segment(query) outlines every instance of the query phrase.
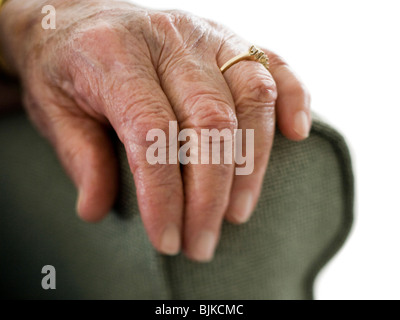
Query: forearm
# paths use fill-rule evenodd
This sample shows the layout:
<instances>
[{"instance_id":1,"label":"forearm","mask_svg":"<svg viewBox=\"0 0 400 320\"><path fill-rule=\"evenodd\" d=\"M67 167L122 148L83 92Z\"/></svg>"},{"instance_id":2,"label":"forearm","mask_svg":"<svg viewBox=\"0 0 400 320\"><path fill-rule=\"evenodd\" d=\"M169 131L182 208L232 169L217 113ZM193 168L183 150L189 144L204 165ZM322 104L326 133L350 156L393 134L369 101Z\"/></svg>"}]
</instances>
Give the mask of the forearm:
<instances>
[{"instance_id":1,"label":"forearm","mask_svg":"<svg viewBox=\"0 0 400 320\"><path fill-rule=\"evenodd\" d=\"M26 79L21 75L26 74L26 70L32 67L39 60L34 58L36 51L38 55L45 54L54 47L50 42L55 39L54 43L61 43L62 39L55 40L65 34L62 30L69 29L74 30L82 25L78 21L82 21L82 17L90 17L94 15L101 15L101 13L113 8L112 4L120 1L84 0L33 0L29 1L23 0L7 0L2 7L0 14L0 55L5 65L0 68L0 113L7 109L7 111L21 105L21 91L17 79L20 79L23 85ZM52 5L56 10L56 30L42 28L42 21L47 13L42 13L42 8L47 5ZM120 3L121 6L129 5L132 9L132 4Z\"/></svg>"},{"instance_id":2,"label":"forearm","mask_svg":"<svg viewBox=\"0 0 400 320\"><path fill-rule=\"evenodd\" d=\"M29 1L23 0L7 0L2 9L0 15L0 53L5 61L10 72L15 75L20 74L22 69L25 68L26 58L28 54L31 50L35 50L35 45L44 45L45 40L52 36L51 30L42 29L42 19L46 16L42 12L42 8L47 5L52 5L57 11L56 19L57 23L57 30L67 28L74 24L77 10L80 14L80 20L85 11L88 16L93 15L93 11L89 8L100 1L94 0L85 1L79 0L33 0ZM38 41L31 41L31 39L37 39ZM79 6L78 10L75 6Z\"/></svg>"},{"instance_id":3,"label":"forearm","mask_svg":"<svg viewBox=\"0 0 400 320\"><path fill-rule=\"evenodd\" d=\"M0 15L0 53L7 67L7 72L11 73L15 75L19 73L20 65L22 61L22 57L28 49L25 44L29 43L25 39L32 36L32 32L36 29L34 27L40 16L40 6L45 2L40 0L34 1L8 0L3 6Z\"/></svg>"},{"instance_id":4,"label":"forearm","mask_svg":"<svg viewBox=\"0 0 400 320\"><path fill-rule=\"evenodd\" d=\"M0 12L0 54L1 58L0 77L0 114L17 109L22 106L21 99L21 90L17 75L18 56L21 51L22 47L16 45L23 43L22 39L24 34L21 22L26 21L25 19L31 10L32 6L40 1L34 1L24 2L17 0L7 0L3 5ZM20 10L16 11L15 3L17 4Z\"/></svg>"}]
</instances>

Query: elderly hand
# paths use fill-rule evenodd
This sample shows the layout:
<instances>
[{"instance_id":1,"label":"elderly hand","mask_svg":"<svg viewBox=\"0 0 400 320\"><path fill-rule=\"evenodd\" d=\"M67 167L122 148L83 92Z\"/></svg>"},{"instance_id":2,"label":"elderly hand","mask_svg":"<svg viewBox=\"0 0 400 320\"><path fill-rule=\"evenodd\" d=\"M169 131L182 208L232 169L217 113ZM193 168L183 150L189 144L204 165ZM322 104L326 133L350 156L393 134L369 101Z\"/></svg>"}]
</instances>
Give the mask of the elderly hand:
<instances>
[{"instance_id":1,"label":"elderly hand","mask_svg":"<svg viewBox=\"0 0 400 320\"><path fill-rule=\"evenodd\" d=\"M77 209L81 218L88 221L96 221L104 217L113 205L117 192L117 163L107 131L110 126L115 130L125 147L137 190L137 198L143 222L153 245L164 254L177 254L182 247L189 258L199 261L211 260L218 241L221 224L224 217L235 224L247 221L258 199L274 136L276 110L279 127L285 136L296 141L307 138L310 126L309 96L303 85L281 58L265 49L270 59L270 72L260 63L252 61L239 62L222 74L219 68L231 58L248 50L251 44L216 23L183 12L147 10L128 3L108 0L78 1L37 1L9 0L3 8L0 21L1 41L4 55L13 72L19 76L23 85L25 107L35 125L51 142L64 166L79 190ZM150 164L146 158L146 151L153 141L147 141L146 136L150 129L157 128L165 131L169 142L169 121L177 121L179 129L192 128L200 136L200 129L254 129L254 171L249 175L235 175L235 164L187 164ZM56 8L56 30L43 30L41 8L49 3ZM178 142L170 141L165 151Z\"/></svg>"}]
</instances>

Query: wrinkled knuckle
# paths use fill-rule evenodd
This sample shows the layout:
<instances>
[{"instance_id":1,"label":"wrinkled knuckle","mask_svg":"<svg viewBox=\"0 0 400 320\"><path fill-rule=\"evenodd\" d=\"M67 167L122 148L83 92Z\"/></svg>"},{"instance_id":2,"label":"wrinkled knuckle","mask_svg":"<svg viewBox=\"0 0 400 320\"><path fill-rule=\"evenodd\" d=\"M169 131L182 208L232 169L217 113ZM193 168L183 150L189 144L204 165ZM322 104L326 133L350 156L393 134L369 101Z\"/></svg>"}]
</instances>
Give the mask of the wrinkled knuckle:
<instances>
[{"instance_id":1,"label":"wrinkled knuckle","mask_svg":"<svg viewBox=\"0 0 400 320\"><path fill-rule=\"evenodd\" d=\"M170 10L159 13L160 14L165 16L161 19L167 18L165 22L170 23L175 27L183 27L194 26L200 21L205 21L205 19L197 17L191 13L181 10L173 9L175 10Z\"/></svg>"},{"instance_id":2,"label":"wrinkled knuckle","mask_svg":"<svg viewBox=\"0 0 400 320\"><path fill-rule=\"evenodd\" d=\"M165 61L165 63L160 66L159 71L164 75L168 70L168 77L179 77L187 81L202 81L202 75L197 72L189 73L188 70L198 70L201 66L201 62L197 60L191 59L183 59L181 58L187 56L186 52L182 51L181 53L171 57L170 59Z\"/></svg>"},{"instance_id":3,"label":"wrinkled knuckle","mask_svg":"<svg viewBox=\"0 0 400 320\"><path fill-rule=\"evenodd\" d=\"M207 20L186 12L177 10L161 12L153 14L151 19L152 23L156 28L155 29L167 36L163 38L164 49L168 49L164 53L173 53L182 54L186 52L191 54L196 53L203 53L205 49L210 47L210 39L211 25ZM174 41L172 45L168 45L170 41Z\"/></svg>"},{"instance_id":4,"label":"wrinkled knuckle","mask_svg":"<svg viewBox=\"0 0 400 320\"><path fill-rule=\"evenodd\" d=\"M231 37L236 36L232 31L223 24L214 20L206 18L202 19L211 27L216 31L220 32L220 35L224 37L227 40Z\"/></svg>"},{"instance_id":5,"label":"wrinkled knuckle","mask_svg":"<svg viewBox=\"0 0 400 320\"><path fill-rule=\"evenodd\" d=\"M137 144L143 146L143 145L147 146L153 142L146 141L147 134L153 129L160 130L164 132L168 132L168 120L157 117L144 116L140 116L134 123L132 131L126 140L131 141L133 138Z\"/></svg>"},{"instance_id":6,"label":"wrinkled knuckle","mask_svg":"<svg viewBox=\"0 0 400 320\"><path fill-rule=\"evenodd\" d=\"M174 16L175 20L175 21L179 21L183 19L187 19L191 17L192 15L192 14L186 11L178 9L172 9L172 10L165 11L167 12L171 15Z\"/></svg>"},{"instance_id":7,"label":"wrinkled knuckle","mask_svg":"<svg viewBox=\"0 0 400 320\"><path fill-rule=\"evenodd\" d=\"M154 104L153 106L147 106L146 109L132 107L125 111L125 112L122 116L121 124L122 128L120 128L121 134L120 139L126 144L133 148L136 146L143 147L148 147L155 142L151 141L148 141L147 136L150 131L154 129L160 130L167 134L169 129L169 122L174 120L172 116L163 108Z\"/></svg>"},{"instance_id":8,"label":"wrinkled knuckle","mask_svg":"<svg viewBox=\"0 0 400 320\"><path fill-rule=\"evenodd\" d=\"M238 105L254 106L261 107L274 107L277 96L277 88L274 80L270 77L266 77L257 77L250 79L238 100Z\"/></svg>"},{"instance_id":9,"label":"wrinkled knuckle","mask_svg":"<svg viewBox=\"0 0 400 320\"><path fill-rule=\"evenodd\" d=\"M250 82L248 86L250 94L253 98L254 102L258 102L266 104L271 104L276 102L277 96L277 88L274 80L270 77L261 78L255 79Z\"/></svg>"},{"instance_id":10,"label":"wrinkled knuckle","mask_svg":"<svg viewBox=\"0 0 400 320\"><path fill-rule=\"evenodd\" d=\"M236 115L233 109L227 102L207 97L199 96L187 102L192 105L190 113L194 115L184 121L183 126L195 129L215 129L220 130L227 129L231 131L238 128L238 123Z\"/></svg>"},{"instance_id":11,"label":"wrinkled knuckle","mask_svg":"<svg viewBox=\"0 0 400 320\"><path fill-rule=\"evenodd\" d=\"M238 122L235 114L222 106L218 106L214 108L211 107L207 107L197 115L194 120L193 123L194 128L215 129L222 131L222 130L227 129L231 131L235 130L238 126Z\"/></svg>"},{"instance_id":12,"label":"wrinkled knuckle","mask_svg":"<svg viewBox=\"0 0 400 320\"><path fill-rule=\"evenodd\" d=\"M169 32L167 31L174 31L179 17L179 15L175 14L177 13L170 11L159 12L161 11L153 13L150 15L150 21L153 26L157 28L161 28L158 30L162 30L167 33Z\"/></svg>"}]
</instances>

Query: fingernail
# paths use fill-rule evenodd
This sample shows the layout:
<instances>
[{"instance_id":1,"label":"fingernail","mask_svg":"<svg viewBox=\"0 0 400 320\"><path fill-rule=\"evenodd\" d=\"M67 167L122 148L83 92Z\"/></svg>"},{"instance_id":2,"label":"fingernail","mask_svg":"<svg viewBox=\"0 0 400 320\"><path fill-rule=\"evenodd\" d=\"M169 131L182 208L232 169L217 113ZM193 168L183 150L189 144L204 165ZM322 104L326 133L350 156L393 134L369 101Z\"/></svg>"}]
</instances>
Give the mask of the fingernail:
<instances>
[{"instance_id":1,"label":"fingernail","mask_svg":"<svg viewBox=\"0 0 400 320\"><path fill-rule=\"evenodd\" d=\"M231 213L236 222L240 223L244 223L248 221L251 215L253 206L253 193L250 191L243 191L233 200L232 211Z\"/></svg>"},{"instance_id":2,"label":"fingernail","mask_svg":"<svg viewBox=\"0 0 400 320\"><path fill-rule=\"evenodd\" d=\"M307 138L309 135L310 126L309 122L308 117L305 111L300 111L296 113L294 120L294 131L299 135L304 138Z\"/></svg>"},{"instance_id":3,"label":"fingernail","mask_svg":"<svg viewBox=\"0 0 400 320\"><path fill-rule=\"evenodd\" d=\"M170 255L175 255L179 253L180 247L180 233L178 227L174 224L169 224L165 229L162 235L161 240L160 251L165 254Z\"/></svg>"},{"instance_id":4,"label":"fingernail","mask_svg":"<svg viewBox=\"0 0 400 320\"><path fill-rule=\"evenodd\" d=\"M196 260L200 262L206 262L211 261L213 257L216 244L216 237L213 232L208 231L204 231L199 234L199 235L195 243L191 256Z\"/></svg>"}]
</instances>

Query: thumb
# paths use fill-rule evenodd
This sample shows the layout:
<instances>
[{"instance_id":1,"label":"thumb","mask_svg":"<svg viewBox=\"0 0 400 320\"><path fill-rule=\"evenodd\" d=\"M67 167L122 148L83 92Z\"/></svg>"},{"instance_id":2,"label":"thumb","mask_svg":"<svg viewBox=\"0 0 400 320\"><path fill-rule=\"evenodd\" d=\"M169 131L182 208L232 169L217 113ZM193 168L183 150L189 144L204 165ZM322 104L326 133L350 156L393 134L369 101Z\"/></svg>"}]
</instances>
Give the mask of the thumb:
<instances>
[{"instance_id":1,"label":"thumb","mask_svg":"<svg viewBox=\"0 0 400 320\"><path fill-rule=\"evenodd\" d=\"M93 222L100 220L109 212L115 200L117 189L117 164L113 148L105 129L100 123L93 119L88 117L71 115L63 115L54 123L51 139L56 149L58 155L63 165L77 187L79 192L77 204L77 211L79 215L83 220Z\"/></svg>"}]
</instances>

